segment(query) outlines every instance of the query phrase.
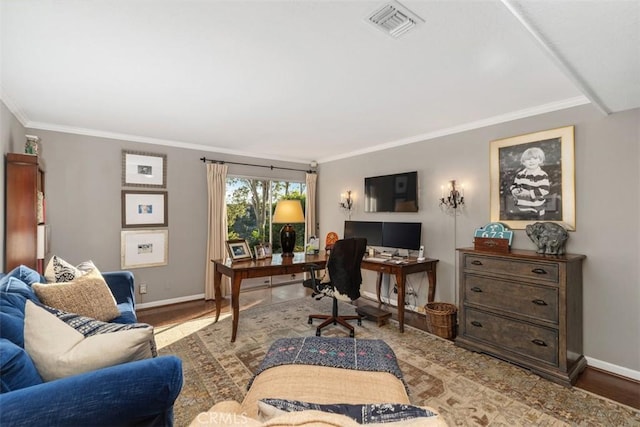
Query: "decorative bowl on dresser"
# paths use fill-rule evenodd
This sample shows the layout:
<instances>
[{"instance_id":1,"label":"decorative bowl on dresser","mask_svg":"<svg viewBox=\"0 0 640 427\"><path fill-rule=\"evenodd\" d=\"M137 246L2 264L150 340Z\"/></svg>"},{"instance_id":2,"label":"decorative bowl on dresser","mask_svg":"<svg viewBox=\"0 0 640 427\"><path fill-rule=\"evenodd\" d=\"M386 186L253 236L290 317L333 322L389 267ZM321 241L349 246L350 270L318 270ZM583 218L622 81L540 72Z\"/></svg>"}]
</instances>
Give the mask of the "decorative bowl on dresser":
<instances>
[{"instance_id":1,"label":"decorative bowl on dresser","mask_svg":"<svg viewBox=\"0 0 640 427\"><path fill-rule=\"evenodd\" d=\"M539 255L535 251L515 250L505 254L469 249L458 249L459 257L460 296L459 327L456 345L475 351L486 353L524 367L545 378L569 387L574 384L579 374L585 369L587 362L583 355L582 304L582 261L586 256L577 254L555 255Z\"/></svg>"}]
</instances>

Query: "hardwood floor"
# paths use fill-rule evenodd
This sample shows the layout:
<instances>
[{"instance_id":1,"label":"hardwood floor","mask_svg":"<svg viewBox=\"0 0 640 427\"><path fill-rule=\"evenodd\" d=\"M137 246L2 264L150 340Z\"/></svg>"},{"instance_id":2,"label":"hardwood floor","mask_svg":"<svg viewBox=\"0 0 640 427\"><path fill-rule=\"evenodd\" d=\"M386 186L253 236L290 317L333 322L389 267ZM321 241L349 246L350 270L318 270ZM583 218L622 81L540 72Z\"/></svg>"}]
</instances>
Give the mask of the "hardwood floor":
<instances>
[{"instance_id":1,"label":"hardwood floor","mask_svg":"<svg viewBox=\"0 0 640 427\"><path fill-rule=\"evenodd\" d=\"M577 380L576 387L580 388L640 410L640 382L603 371L596 368L587 367ZM160 307L138 310L138 321L157 326L177 323L204 317L215 316L215 303L211 301L198 300L189 302ZM240 301L240 311L259 305L270 304L300 298L309 295L309 290L297 284L267 288L255 289L241 292ZM405 324L410 325L419 329L426 330L426 323L423 315L410 311L405 311ZM226 313L230 311L230 303L227 299L223 301L221 313ZM363 298L356 301L356 305L369 304L376 305L374 301ZM395 310L391 307L384 307L392 312L393 319L397 319Z\"/></svg>"}]
</instances>

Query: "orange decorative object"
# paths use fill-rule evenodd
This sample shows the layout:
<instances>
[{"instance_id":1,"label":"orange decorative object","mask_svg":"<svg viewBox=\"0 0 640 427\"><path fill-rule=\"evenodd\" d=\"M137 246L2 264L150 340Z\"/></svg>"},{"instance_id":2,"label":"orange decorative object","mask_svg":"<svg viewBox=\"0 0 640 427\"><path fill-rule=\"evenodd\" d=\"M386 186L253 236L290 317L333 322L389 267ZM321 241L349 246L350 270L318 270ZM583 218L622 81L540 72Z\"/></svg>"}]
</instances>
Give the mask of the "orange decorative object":
<instances>
[{"instance_id":1,"label":"orange decorative object","mask_svg":"<svg viewBox=\"0 0 640 427\"><path fill-rule=\"evenodd\" d=\"M339 240L337 233L333 232L329 232L326 237L325 244L325 250L331 250L335 242Z\"/></svg>"}]
</instances>

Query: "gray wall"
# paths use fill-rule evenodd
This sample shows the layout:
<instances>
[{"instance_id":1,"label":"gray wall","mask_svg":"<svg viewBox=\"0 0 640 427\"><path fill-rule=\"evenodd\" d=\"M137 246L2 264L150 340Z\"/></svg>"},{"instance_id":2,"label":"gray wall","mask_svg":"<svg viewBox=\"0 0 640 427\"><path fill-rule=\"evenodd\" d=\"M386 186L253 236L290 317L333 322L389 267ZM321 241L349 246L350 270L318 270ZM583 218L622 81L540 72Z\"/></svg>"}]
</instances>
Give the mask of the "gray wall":
<instances>
[{"instance_id":1,"label":"gray wall","mask_svg":"<svg viewBox=\"0 0 640 427\"><path fill-rule=\"evenodd\" d=\"M17 119L10 111L2 101L0 101L0 145L3 153L12 152L24 152L24 145L26 141L26 133L25 129ZM4 223L5 213L5 201L4 196L0 198L0 224L1 222L0 232L1 240L3 243L0 249L0 270L4 269L4 248L5 234ZM0 175L3 189L4 189L5 169L5 162L4 159L0 162Z\"/></svg>"},{"instance_id":2,"label":"gray wall","mask_svg":"<svg viewBox=\"0 0 640 427\"><path fill-rule=\"evenodd\" d=\"M121 194L121 153L122 149L167 154L167 176L169 235L169 264L165 266L133 269L137 284L147 283L147 295L136 294L137 302L151 305L155 302L187 300L203 294L206 261L207 221L207 197L206 166L199 159L203 157L247 163L255 163L304 169L308 165L270 161L171 147L56 132L31 129L28 133L41 136L43 156L47 166L46 183L47 221L51 226L51 255L57 255L74 264L90 258L103 271L120 270ZM304 180L304 172L297 172L229 165L229 174L287 179Z\"/></svg>"},{"instance_id":3,"label":"gray wall","mask_svg":"<svg viewBox=\"0 0 640 427\"><path fill-rule=\"evenodd\" d=\"M320 211L319 218L321 236L332 230L342 234L344 216L337 206L340 193L350 188L355 192L356 206L352 220L422 221L423 225L422 240L428 257L439 259L436 300L454 303L454 287L457 262L455 248L472 246L473 231L490 221L489 180L489 144L492 140L575 124L576 190L576 231L570 233L567 248L568 252L585 254L587 258L583 268L584 310L584 353L596 364L606 369L609 363L636 372L621 372L630 376L640 375L640 294L639 271L640 214L639 207L640 181L640 109L633 110L605 117L588 105L563 111L515 121L320 165L318 186ZM377 214L363 213L363 177L418 170L420 211L416 213ZM466 204L463 214L455 219L439 211L440 186L452 178L464 184ZM512 246L522 249L536 249L523 231L517 231ZM414 288L421 287L419 301L426 302L425 278L412 278ZM369 276L364 289L373 293L375 281Z\"/></svg>"}]
</instances>

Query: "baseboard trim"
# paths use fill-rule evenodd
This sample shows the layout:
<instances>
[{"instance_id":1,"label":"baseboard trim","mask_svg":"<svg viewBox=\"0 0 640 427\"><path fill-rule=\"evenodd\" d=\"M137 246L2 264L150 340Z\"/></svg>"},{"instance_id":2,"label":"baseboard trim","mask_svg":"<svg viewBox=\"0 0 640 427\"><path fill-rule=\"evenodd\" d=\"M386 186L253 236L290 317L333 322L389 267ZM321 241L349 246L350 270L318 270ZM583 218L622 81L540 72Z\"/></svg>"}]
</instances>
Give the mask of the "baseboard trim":
<instances>
[{"instance_id":1,"label":"baseboard trim","mask_svg":"<svg viewBox=\"0 0 640 427\"><path fill-rule=\"evenodd\" d=\"M197 300L201 300L205 298L205 294L204 293L200 294L188 296L169 299L156 301L145 303L136 303L136 309L141 309L157 307L186 302Z\"/></svg>"},{"instance_id":2,"label":"baseboard trim","mask_svg":"<svg viewBox=\"0 0 640 427\"><path fill-rule=\"evenodd\" d=\"M603 361L593 358L585 356L587 360L588 366L617 375L618 376L628 378L636 381L640 381L640 372L627 368L612 364L608 362Z\"/></svg>"}]
</instances>

